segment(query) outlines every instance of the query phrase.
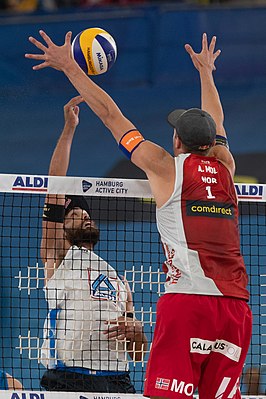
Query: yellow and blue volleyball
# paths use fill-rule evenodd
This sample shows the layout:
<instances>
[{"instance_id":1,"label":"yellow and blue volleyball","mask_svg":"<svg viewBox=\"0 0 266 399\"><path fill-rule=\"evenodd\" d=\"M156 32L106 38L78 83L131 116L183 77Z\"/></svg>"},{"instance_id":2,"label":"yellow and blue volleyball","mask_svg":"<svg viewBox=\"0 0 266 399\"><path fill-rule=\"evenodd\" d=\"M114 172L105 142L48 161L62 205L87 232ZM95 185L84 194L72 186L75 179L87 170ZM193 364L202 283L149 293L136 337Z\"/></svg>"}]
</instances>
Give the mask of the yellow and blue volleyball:
<instances>
[{"instance_id":1,"label":"yellow and blue volleyball","mask_svg":"<svg viewBox=\"0 0 266 399\"><path fill-rule=\"evenodd\" d=\"M88 28L77 35L74 39L72 43L72 55L75 60L84 72L90 75L97 75L102 74L106 72L112 67L116 60L117 56L117 47L114 39L109 33L104 30L100 28Z\"/></svg>"}]
</instances>

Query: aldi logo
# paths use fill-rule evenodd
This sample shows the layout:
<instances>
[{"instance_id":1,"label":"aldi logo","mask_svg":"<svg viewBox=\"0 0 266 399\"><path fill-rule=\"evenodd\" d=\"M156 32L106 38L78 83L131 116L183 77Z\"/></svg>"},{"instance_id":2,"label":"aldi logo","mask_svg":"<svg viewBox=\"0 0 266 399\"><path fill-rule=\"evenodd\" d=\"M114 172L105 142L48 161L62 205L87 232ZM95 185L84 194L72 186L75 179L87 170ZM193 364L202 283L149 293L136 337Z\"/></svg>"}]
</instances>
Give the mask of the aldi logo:
<instances>
[{"instance_id":1,"label":"aldi logo","mask_svg":"<svg viewBox=\"0 0 266 399\"><path fill-rule=\"evenodd\" d=\"M12 186L12 190L19 191L23 191L27 190L30 191L47 192L48 188L48 177L32 176L17 176Z\"/></svg>"},{"instance_id":2,"label":"aldi logo","mask_svg":"<svg viewBox=\"0 0 266 399\"><path fill-rule=\"evenodd\" d=\"M158 378L156 380L155 387L156 389L167 390L169 389L170 381L170 379Z\"/></svg>"},{"instance_id":3,"label":"aldi logo","mask_svg":"<svg viewBox=\"0 0 266 399\"><path fill-rule=\"evenodd\" d=\"M262 199L263 197L263 185L253 185L239 184L235 184L236 192L239 199Z\"/></svg>"},{"instance_id":4,"label":"aldi logo","mask_svg":"<svg viewBox=\"0 0 266 399\"><path fill-rule=\"evenodd\" d=\"M18 393L14 392L11 397L11 399L45 399L45 394L43 393L36 393L32 392L28 393L24 392L25 393Z\"/></svg>"}]
</instances>

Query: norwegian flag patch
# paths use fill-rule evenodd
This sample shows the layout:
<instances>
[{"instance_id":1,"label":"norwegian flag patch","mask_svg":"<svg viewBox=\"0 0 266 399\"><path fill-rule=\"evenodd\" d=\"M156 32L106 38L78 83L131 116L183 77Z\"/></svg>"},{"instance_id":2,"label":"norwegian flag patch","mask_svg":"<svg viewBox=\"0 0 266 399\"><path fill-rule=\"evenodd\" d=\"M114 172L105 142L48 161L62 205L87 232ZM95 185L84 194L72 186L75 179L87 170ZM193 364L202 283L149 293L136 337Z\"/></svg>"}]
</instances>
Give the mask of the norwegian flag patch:
<instances>
[{"instance_id":1,"label":"norwegian flag patch","mask_svg":"<svg viewBox=\"0 0 266 399\"><path fill-rule=\"evenodd\" d=\"M156 380L155 387L156 389L167 390L169 389L170 381L170 379L158 378Z\"/></svg>"}]
</instances>

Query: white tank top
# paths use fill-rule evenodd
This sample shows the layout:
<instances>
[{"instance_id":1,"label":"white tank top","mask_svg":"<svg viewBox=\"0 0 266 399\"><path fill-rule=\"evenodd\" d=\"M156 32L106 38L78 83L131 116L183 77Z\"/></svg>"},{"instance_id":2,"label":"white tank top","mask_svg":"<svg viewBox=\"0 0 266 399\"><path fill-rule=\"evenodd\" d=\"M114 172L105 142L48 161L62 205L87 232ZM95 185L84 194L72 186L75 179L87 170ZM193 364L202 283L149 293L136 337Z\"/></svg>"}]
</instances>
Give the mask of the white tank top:
<instances>
[{"instance_id":1,"label":"white tank top","mask_svg":"<svg viewBox=\"0 0 266 399\"><path fill-rule=\"evenodd\" d=\"M65 257L44 289L49 308L49 312L44 325L44 339L41 351L41 360L43 365L48 368L65 367L83 367L91 370L112 371L128 371L126 341L109 341L104 333L108 325L104 321L116 319L124 313L126 309L127 292L125 286L112 267L92 251L74 246L68 250Z\"/></svg>"}]
</instances>

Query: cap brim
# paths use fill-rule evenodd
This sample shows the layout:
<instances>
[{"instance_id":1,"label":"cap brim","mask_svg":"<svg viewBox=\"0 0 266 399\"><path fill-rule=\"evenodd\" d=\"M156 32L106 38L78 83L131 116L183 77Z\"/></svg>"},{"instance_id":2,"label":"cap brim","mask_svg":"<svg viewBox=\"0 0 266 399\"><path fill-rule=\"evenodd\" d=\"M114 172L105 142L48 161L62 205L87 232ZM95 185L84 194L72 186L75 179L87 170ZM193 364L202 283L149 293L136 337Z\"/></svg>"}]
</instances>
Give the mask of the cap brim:
<instances>
[{"instance_id":1,"label":"cap brim","mask_svg":"<svg viewBox=\"0 0 266 399\"><path fill-rule=\"evenodd\" d=\"M175 128L176 127L176 123L177 121L183 113L187 111L188 110L182 109L176 109L168 114L167 119L168 123L173 127Z\"/></svg>"}]
</instances>

